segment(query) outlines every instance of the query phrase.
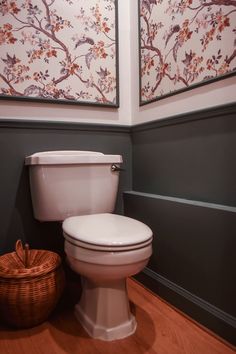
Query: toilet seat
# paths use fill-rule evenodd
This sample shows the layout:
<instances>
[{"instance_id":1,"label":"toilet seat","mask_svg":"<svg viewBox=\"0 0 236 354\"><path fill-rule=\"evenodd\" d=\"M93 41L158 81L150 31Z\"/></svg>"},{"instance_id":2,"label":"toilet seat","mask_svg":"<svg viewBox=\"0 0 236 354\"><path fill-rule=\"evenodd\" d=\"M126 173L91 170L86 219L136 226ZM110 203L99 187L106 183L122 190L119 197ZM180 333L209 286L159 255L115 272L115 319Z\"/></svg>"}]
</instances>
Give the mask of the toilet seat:
<instances>
[{"instance_id":1,"label":"toilet seat","mask_svg":"<svg viewBox=\"0 0 236 354\"><path fill-rule=\"evenodd\" d=\"M71 244L76 247L80 247L91 250L102 251L114 251L112 252L121 251L127 251L142 248L152 243L152 237L148 240L144 242L136 244L132 244L128 246L104 246L106 245L101 246L89 243L83 242L80 241L63 232L63 233L65 240Z\"/></svg>"},{"instance_id":2,"label":"toilet seat","mask_svg":"<svg viewBox=\"0 0 236 354\"><path fill-rule=\"evenodd\" d=\"M128 217L118 215L105 213L107 214L98 214L68 217L63 223L63 233L66 241L76 247L81 247L87 249L101 251L127 251L145 247L152 242L152 232L150 228L141 222Z\"/></svg>"}]
</instances>

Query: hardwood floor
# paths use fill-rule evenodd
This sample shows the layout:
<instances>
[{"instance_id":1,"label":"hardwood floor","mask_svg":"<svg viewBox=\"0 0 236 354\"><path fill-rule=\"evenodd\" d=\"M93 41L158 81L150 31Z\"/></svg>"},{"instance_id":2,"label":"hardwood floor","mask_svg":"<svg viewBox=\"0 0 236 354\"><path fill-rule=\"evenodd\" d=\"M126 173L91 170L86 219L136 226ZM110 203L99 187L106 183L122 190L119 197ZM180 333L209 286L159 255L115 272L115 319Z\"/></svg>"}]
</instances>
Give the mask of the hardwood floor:
<instances>
[{"instance_id":1,"label":"hardwood floor","mask_svg":"<svg viewBox=\"0 0 236 354\"><path fill-rule=\"evenodd\" d=\"M25 330L14 330L1 326L0 329L0 354L76 354L142 354L146 353L157 354L235 354L236 351L205 331L190 320L183 316L174 309L145 289L135 281L128 279L128 286L129 296L132 303L132 308L136 316L138 324L137 330L135 334L125 339L112 342L105 342L89 338L87 334L76 320L73 314L73 307L78 298L79 289L75 282L72 282L63 300L55 312L48 321L34 328Z\"/></svg>"}]
</instances>

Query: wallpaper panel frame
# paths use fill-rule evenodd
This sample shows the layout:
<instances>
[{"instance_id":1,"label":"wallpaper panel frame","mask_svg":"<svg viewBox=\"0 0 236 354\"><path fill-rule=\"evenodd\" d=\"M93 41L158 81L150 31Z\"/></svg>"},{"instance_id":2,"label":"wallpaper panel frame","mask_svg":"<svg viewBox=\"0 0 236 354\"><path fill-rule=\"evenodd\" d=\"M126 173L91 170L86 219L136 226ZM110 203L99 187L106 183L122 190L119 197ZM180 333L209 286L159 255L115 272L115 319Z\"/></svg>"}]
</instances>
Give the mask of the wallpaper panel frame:
<instances>
[{"instance_id":1,"label":"wallpaper panel frame","mask_svg":"<svg viewBox=\"0 0 236 354\"><path fill-rule=\"evenodd\" d=\"M139 98L141 106L209 83L235 75L236 71L236 1L232 0L195 0L138 0L139 22L139 63L140 81Z\"/></svg>"},{"instance_id":2,"label":"wallpaper panel frame","mask_svg":"<svg viewBox=\"0 0 236 354\"><path fill-rule=\"evenodd\" d=\"M70 104L91 105L109 107L119 107L118 16L118 0L32 0L12 1L4 0L1 5L0 12L0 99L8 99Z\"/></svg>"}]
</instances>

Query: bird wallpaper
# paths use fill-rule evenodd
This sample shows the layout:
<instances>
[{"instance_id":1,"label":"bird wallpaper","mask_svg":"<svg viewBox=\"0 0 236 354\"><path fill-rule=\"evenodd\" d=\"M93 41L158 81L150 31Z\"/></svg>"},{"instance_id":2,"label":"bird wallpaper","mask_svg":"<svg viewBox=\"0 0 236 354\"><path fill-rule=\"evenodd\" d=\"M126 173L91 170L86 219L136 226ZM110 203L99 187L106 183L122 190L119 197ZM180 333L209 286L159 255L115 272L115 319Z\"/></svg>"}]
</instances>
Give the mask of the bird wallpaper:
<instances>
[{"instance_id":1,"label":"bird wallpaper","mask_svg":"<svg viewBox=\"0 0 236 354\"><path fill-rule=\"evenodd\" d=\"M224 78L236 73L236 0L139 0L140 39L140 105L148 103L185 90L198 85L211 82L216 79Z\"/></svg>"},{"instance_id":2,"label":"bird wallpaper","mask_svg":"<svg viewBox=\"0 0 236 354\"><path fill-rule=\"evenodd\" d=\"M24 0L20 1L8 0L0 0L0 98L9 98L41 100L54 102L91 104L107 106L118 106L118 65L117 60L118 56L117 29L117 0Z\"/></svg>"}]
</instances>

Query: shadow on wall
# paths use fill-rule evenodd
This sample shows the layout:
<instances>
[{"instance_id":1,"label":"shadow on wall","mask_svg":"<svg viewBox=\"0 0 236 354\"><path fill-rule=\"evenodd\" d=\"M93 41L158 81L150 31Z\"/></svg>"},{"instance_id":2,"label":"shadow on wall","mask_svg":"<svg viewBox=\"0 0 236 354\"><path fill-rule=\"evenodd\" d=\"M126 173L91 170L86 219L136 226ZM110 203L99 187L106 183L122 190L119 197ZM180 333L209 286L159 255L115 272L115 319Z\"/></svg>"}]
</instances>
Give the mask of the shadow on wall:
<instances>
[{"instance_id":1,"label":"shadow on wall","mask_svg":"<svg viewBox=\"0 0 236 354\"><path fill-rule=\"evenodd\" d=\"M31 199L29 180L28 169L24 166L21 173L17 190L14 207L10 219L6 237L8 247L11 246L12 248L10 251L14 249L14 244L17 239L21 239L24 243L28 243L31 248L52 250L63 256L64 241L63 239L61 223L57 222L51 222L43 223L38 221L34 218Z\"/></svg>"}]
</instances>

